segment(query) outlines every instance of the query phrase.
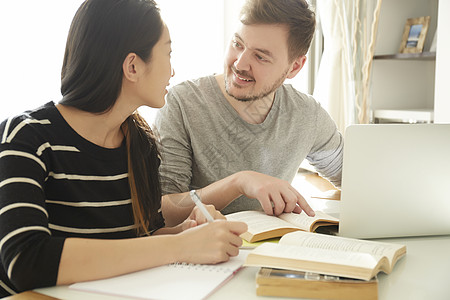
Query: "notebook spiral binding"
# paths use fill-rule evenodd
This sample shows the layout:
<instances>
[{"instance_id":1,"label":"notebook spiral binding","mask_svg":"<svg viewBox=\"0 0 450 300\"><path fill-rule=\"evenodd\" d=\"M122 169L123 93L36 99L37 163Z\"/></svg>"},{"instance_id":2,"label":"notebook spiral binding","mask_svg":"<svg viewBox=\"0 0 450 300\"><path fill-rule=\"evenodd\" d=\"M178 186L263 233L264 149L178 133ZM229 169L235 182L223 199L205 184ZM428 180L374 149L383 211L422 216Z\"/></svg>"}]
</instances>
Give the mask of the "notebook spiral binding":
<instances>
[{"instance_id":1,"label":"notebook spiral binding","mask_svg":"<svg viewBox=\"0 0 450 300\"><path fill-rule=\"evenodd\" d=\"M196 264L181 262L177 262L168 265L173 268L187 269L194 270L198 270L221 273L219 272L226 273L233 271L229 268L223 267L216 265L208 265Z\"/></svg>"}]
</instances>

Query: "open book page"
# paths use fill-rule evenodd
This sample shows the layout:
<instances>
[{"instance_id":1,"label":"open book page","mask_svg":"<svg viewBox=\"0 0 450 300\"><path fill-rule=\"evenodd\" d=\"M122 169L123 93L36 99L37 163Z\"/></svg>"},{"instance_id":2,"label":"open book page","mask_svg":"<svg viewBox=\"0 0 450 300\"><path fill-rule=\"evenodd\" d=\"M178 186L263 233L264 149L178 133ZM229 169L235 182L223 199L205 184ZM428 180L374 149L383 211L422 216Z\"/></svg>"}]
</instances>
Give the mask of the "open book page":
<instances>
[{"instance_id":1,"label":"open book page","mask_svg":"<svg viewBox=\"0 0 450 300\"><path fill-rule=\"evenodd\" d=\"M305 231L309 231L313 232L319 225L324 225L320 221L325 221L328 223L334 223L338 225L339 219L326 214L320 211L315 211L315 217L310 217L303 212L299 214L291 213L284 213L279 216L279 218L297 226ZM317 226L313 225L317 224Z\"/></svg>"},{"instance_id":2,"label":"open book page","mask_svg":"<svg viewBox=\"0 0 450 300\"><path fill-rule=\"evenodd\" d=\"M367 253L374 256L378 260L384 256L388 259L390 264L392 264L397 251L406 252L406 247L403 245L379 242L363 240L332 236L317 234L313 234L305 232L292 232L294 233L287 234L282 237L279 244L292 245L306 247L315 249L319 248L329 250L344 252L350 252Z\"/></svg>"},{"instance_id":3,"label":"open book page","mask_svg":"<svg viewBox=\"0 0 450 300\"><path fill-rule=\"evenodd\" d=\"M326 235L300 231L296 231L283 236L278 244L265 243L259 246L252 251L247 258L245 265L297 270L301 271L323 273L338 276L342 276L369 280L380 271L390 273L397 259L406 253L406 246L380 242L360 240Z\"/></svg>"},{"instance_id":4,"label":"open book page","mask_svg":"<svg viewBox=\"0 0 450 300\"><path fill-rule=\"evenodd\" d=\"M339 219L341 201L332 200L320 198L311 198L307 200L310 206L315 212L319 211L335 217Z\"/></svg>"},{"instance_id":5,"label":"open book page","mask_svg":"<svg viewBox=\"0 0 450 300\"><path fill-rule=\"evenodd\" d=\"M288 222L277 217L267 215L263 212L259 211L244 211L235 213L226 215L227 220L234 220L244 222L248 225L248 231L254 234L271 230L284 228L288 227L290 228L295 227L299 227L294 224Z\"/></svg>"},{"instance_id":6,"label":"open book page","mask_svg":"<svg viewBox=\"0 0 450 300\"><path fill-rule=\"evenodd\" d=\"M303 212L299 214L293 213L284 213L277 217L267 215L263 212L259 211L242 211L225 216L229 220L233 220L245 222L248 226L248 231L255 234L271 230L286 228L297 228L306 231L310 231L314 223L322 221L325 221L336 224L340 221L336 218L319 211L314 212L317 214L313 217L309 217L306 213Z\"/></svg>"},{"instance_id":7,"label":"open book page","mask_svg":"<svg viewBox=\"0 0 450 300\"><path fill-rule=\"evenodd\" d=\"M274 216L267 215L263 212L257 211L243 211L241 212L234 213L226 216L228 220L232 220L245 222L248 226L248 231L240 235L242 238L251 243L272 238L279 237L289 232L300 230L300 228L281 219Z\"/></svg>"},{"instance_id":8,"label":"open book page","mask_svg":"<svg viewBox=\"0 0 450 300\"><path fill-rule=\"evenodd\" d=\"M317 249L300 246L278 244L268 243L264 243L256 248L248 255L245 266L255 266L285 269L309 272L322 273L337 276L341 276L368 280L373 277L372 272L379 262L375 257L367 253L347 252L332 251L323 249Z\"/></svg>"}]
</instances>

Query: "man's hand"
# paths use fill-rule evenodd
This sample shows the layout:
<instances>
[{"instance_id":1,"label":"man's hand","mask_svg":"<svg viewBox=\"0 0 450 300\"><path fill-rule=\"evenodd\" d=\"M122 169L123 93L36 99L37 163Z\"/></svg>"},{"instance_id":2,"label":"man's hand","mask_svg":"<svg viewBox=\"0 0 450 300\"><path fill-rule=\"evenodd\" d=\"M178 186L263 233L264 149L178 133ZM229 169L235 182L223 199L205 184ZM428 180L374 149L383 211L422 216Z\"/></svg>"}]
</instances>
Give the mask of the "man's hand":
<instances>
[{"instance_id":1,"label":"man's hand","mask_svg":"<svg viewBox=\"0 0 450 300\"><path fill-rule=\"evenodd\" d=\"M277 216L284 212L288 213L289 212L300 213L304 211L310 216L315 216L314 212L304 198L289 182L257 172L249 171L241 171L239 180L241 193L250 198L254 198L258 200L266 214Z\"/></svg>"}]
</instances>

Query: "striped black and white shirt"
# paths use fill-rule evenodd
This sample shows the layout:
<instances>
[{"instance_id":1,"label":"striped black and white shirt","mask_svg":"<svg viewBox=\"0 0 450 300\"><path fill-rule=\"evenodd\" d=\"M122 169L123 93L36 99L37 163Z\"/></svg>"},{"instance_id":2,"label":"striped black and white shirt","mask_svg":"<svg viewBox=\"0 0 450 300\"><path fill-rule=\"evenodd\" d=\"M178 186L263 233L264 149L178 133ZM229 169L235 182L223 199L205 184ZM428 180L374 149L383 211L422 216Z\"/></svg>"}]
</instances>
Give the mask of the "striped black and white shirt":
<instances>
[{"instance_id":1,"label":"striped black and white shirt","mask_svg":"<svg viewBox=\"0 0 450 300\"><path fill-rule=\"evenodd\" d=\"M133 218L128 181L126 143L115 149L102 148L86 140L75 132L66 122L56 108L52 101L41 107L9 119L0 124L0 255L0 297L22 291L39 287L56 285L56 281L60 258L65 238L70 237L103 238L131 238L136 236Z\"/></svg>"}]
</instances>

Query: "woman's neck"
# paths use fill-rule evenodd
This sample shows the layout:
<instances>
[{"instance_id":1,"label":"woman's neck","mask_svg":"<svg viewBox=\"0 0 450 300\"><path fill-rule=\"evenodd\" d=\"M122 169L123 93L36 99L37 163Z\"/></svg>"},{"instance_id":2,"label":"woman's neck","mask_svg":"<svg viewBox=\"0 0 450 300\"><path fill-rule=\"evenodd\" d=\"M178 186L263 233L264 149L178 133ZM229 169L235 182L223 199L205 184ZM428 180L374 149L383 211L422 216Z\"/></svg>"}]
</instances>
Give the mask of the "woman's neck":
<instances>
[{"instance_id":1,"label":"woman's neck","mask_svg":"<svg viewBox=\"0 0 450 300\"><path fill-rule=\"evenodd\" d=\"M122 124L128 115L124 116L113 109L112 109L105 113L97 114L83 111L76 108L60 104L55 105L68 124L81 136L87 140L101 147L114 149L120 147L123 141L124 135L121 129Z\"/></svg>"}]
</instances>

